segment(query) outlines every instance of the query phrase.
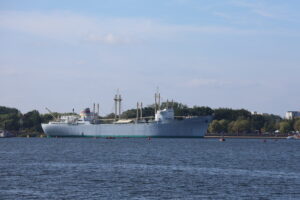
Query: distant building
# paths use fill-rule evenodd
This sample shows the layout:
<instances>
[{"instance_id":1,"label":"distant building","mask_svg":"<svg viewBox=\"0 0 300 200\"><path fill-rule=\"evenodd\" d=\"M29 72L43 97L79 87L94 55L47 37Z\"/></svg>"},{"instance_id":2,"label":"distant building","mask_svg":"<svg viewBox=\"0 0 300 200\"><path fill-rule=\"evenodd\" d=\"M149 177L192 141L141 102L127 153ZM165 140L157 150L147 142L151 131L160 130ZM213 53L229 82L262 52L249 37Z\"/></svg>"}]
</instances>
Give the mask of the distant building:
<instances>
[{"instance_id":1,"label":"distant building","mask_svg":"<svg viewBox=\"0 0 300 200\"><path fill-rule=\"evenodd\" d=\"M254 115L261 115L266 116L270 114L266 113L261 113L256 111L252 111L251 114Z\"/></svg>"},{"instance_id":2,"label":"distant building","mask_svg":"<svg viewBox=\"0 0 300 200\"><path fill-rule=\"evenodd\" d=\"M251 114L254 115L261 115L263 114L256 111L252 111Z\"/></svg>"},{"instance_id":3,"label":"distant building","mask_svg":"<svg viewBox=\"0 0 300 200\"><path fill-rule=\"evenodd\" d=\"M285 118L288 119L293 119L297 117L300 117L300 111L287 111L285 115Z\"/></svg>"}]
</instances>

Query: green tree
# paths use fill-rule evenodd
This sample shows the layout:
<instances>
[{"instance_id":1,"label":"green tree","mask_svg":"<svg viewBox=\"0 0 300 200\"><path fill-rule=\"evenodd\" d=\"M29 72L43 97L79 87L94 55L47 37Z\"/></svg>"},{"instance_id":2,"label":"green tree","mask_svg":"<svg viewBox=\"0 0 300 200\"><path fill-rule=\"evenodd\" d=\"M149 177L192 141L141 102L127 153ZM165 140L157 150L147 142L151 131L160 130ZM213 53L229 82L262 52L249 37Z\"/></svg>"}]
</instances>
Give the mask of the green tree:
<instances>
[{"instance_id":1,"label":"green tree","mask_svg":"<svg viewBox=\"0 0 300 200\"><path fill-rule=\"evenodd\" d=\"M293 126L295 131L300 131L300 118L298 119L296 119Z\"/></svg>"},{"instance_id":2,"label":"green tree","mask_svg":"<svg viewBox=\"0 0 300 200\"><path fill-rule=\"evenodd\" d=\"M20 122L20 115L21 117L19 110L15 109L16 108L12 108L1 106L0 107L0 128L8 130L16 131L19 130L20 126L19 120Z\"/></svg>"},{"instance_id":3,"label":"green tree","mask_svg":"<svg viewBox=\"0 0 300 200\"><path fill-rule=\"evenodd\" d=\"M41 124L42 120L38 111L36 110L34 110L29 112L25 114L24 113L23 120L23 127L29 131L43 132L42 131Z\"/></svg>"},{"instance_id":4,"label":"green tree","mask_svg":"<svg viewBox=\"0 0 300 200\"><path fill-rule=\"evenodd\" d=\"M14 108L11 108L3 106L0 106L0 115L3 114L18 114L19 112L20 111Z\"/></svg>"},{"instance_id":5,"label":"green tree","mask_svg":"<svg viewBox=\"0 0 300 200\"><path fill-rule=\"evenodd\" d=\"M144 107L142 110L143 117L147 117L154 116L154 108L150 106L146 106L148 107ZM124 111L121 116L123 118L136 118L136 113L137 113L136 109L129 109L131 110ZM140 109L139 111L139 117L140 115Z\"/></svg>"},{"instance_id":6,"label":"green tree","mask_svg":"<svg viewBox=\"0 0 300 200\"><path fill-rule=\"evenodd\" d=\"M144 108L143 109L143 116L146 117L154 116L155 114L155 112L154 107L148 106Z\"/></svg>"},{"instance_id":7,"label":"green tree","mask_svg":"<svg viewBox=\"0 0 300 200\"><path fill-rule=\"evenodd\" d=\"M52 115L47 113L48 114L44 114L40 115L41 118L41 122L44 123L48 123L50 121L54 120Z\"/></svg>"},{"instance_id":8,"label":"green tree","mask_svg":"<svg viewBox=\"0 0 300 200\"><path fill-rule=\"evenodd\" d=\"M227 129L229 133L235 133L235 121L232 121L228 123Z\"/></svg>"},{"instance_id":9,"label":"green tree","mask_svg":"<svg viewBox=\"0 0 300 200\"><path fill-rule=\"evenodd\" d=\"M276 121L270 120L272 121L266 121L264 124L263 129L262 127L263 132L273 132L277 130L278 129L280 128L278 127Z\"/></svg>"},{"instance_id":10,"label":"green tree","mask_svg":"<svg viewBox=\"0 0 300 200\"><path fill-rule=\"evenodd\" d=\"M203 107L196 106L192 106L194 107L190 109L190 115L195 116L203 116L212 115L214 112L210 107L206 107L202 106Z\"/></svg>"},{"instance_id":11,"label":"green tree","mask_svg":"<svg viewBox=\"0 0 300 200\"><path fill-rule=\"evenodd\" d=\"M231 131L238 134L241 133L247 133L251 131L251 124L249 120L243 120L241 119L230 123L231 128L230 126Z\"/></svg>"},{"instance_id":12,"label":"green tree","mask_svg":"<svg viewBox=\"0 0 300 200\"><path fill-rule=\"evenodd\" d=\"M135 118L136 116L136 109L129 109L131 110L124 111L121 116L123 118Z\"/></svg>"},{"instance_id":13,"label":"green tree","mask_svg":"<svg viewBox=\"0 0 300 200\"><path fill-rule=\"evenodd\" d=\"M225 120L214 120L210 123L209 128L210 129L208 129L210 133L227 133L228 129L228 127L229 121Z\"/></svg>"},{"instance_id":14,"label":"green tree","mask_svg":"<svg viewBox=\"0 0 300 200\"><path fill-rule=\"evenodd\" d=\"M0 124L1 128L8 130L16 131L19 130L20 127L19 120L20 122L20 118L18 114L16 113L12 113L8 114L4 114L0 115Z\"/></svg>"},{"instance_id":15,"label":"green tree","mask_svg":"<svg viewBox=\"0 0 300 200\"><path fill-rule=\"evenodd\" d=\"M107 115L103 118L106 119L114 119L115 117L115 113L111 113Z\"/></svg>"},{"instance_id":16,"label":"green tree","mask_svg":"<svg viewBox=\"0 0 300 200\"><path fill-rule=\"evenodd\" d=\"M215 118L215 119L219 120L224 119L228 120L233 121L240 119L247 119L251 118L251 113L248 111L244 109L235 110L227 108L219 108L214 110Z\"/></svg>"},{"instance_id":17,"label":"green tree","mask_svg":"<svg viewBox=\"0 0 300 200\"><path fill-rule=\"evenodd\" d=\"M219 123L221 127L221 131L225 133L229 132L228 131L228 126L230 122L228 120L222 119L223 120L219 120Z\"/></svg>"},{"instance_id":18,"label":"green tree","mask_svg":"<svg viewBox=\"0 0 300 200\"><path fill-rule=\"evenodd\" d=\"M210 124L208 130L210 133L221 133L222 131L222 127L218 120L213 120Z\"/></svg>"},{"instance_id":19,"label":"green tree","mask_svg":"<svg viewBox=\"0 0 300 200\"><path fill-rule=\"evenodd\" d=\"M291 131L292 131L292 127L290 123L287 121L283 121L279 123L279 127L280 133L285 134L283 133L287 133Z\"/></svg>"},{"instance_id":20,"label":"green tree","mask_svg":"<svg viewBox=\"0 0 300 200\"><path fill-rule=\"evenodd\" d=\"M262 132L260 131L263 129L265 122L266 121L264 116L262 115L252 115L251 120L251 129L254 131Z\"/></svg>"}]
</instances>

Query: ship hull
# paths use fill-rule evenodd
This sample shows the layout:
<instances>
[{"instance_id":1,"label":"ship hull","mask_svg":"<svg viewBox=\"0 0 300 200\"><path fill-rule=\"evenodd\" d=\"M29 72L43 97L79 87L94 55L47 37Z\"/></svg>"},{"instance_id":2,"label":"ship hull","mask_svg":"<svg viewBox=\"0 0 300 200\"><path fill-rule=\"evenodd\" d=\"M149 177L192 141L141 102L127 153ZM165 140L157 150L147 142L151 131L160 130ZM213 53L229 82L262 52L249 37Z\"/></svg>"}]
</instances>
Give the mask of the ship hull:
<instances>
[{"instance_id":1,"label":"ship hull","mask_svg":"<svg viewBox=\"0 0 300 200\"><path fill-rule=\"evenodd\" d=\"M212 116L205 116L203 117L198 117L180 120L174 120L170 122L163 123L159 122L143 123L115 124L78 124L76 125L72 124L52 123L46 124L42 124L42 128L47 136L52 137L159 137L192 138L203 137L207 131L208 125L211 120Z\"/></svg>"}]
</instances>

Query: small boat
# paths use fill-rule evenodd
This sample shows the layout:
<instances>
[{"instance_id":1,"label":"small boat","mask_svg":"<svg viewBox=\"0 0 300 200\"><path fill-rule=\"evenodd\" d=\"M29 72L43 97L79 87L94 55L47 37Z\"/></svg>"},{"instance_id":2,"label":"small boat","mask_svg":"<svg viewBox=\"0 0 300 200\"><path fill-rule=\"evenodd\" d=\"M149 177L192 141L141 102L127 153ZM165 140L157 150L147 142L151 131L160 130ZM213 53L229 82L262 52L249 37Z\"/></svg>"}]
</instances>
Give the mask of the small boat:
<instances>
[{"instance_id":1,"label":"small boat","mask_svg":"<svg viewBox=\"0 0 300 200\"><path fill-rule=\"evenodd\" d=\"M221 138L219 138L220 143L221 142L224 142L225 140L224 136L224 132L221 133Z\"/></svg>"},{"instance_id":2,"label":"small boat","mask_svg":"<svg viewBox=\"0 0 300 200\"><path fill-rule=\"evenodd\" d=\"M13 137L13 134L5 130L0 130L0 138Z\"/></svg>"},{"instance_id":3,"label":"small boat","mask_svg":"<svg viewBox=\"0 0 300 200\"><path fill-rule=\"evenodd\" d=\"M287 139L300 139L300 134L293 134L295 135L291 135L286 138Z\"/></svg>"}]
</instances>

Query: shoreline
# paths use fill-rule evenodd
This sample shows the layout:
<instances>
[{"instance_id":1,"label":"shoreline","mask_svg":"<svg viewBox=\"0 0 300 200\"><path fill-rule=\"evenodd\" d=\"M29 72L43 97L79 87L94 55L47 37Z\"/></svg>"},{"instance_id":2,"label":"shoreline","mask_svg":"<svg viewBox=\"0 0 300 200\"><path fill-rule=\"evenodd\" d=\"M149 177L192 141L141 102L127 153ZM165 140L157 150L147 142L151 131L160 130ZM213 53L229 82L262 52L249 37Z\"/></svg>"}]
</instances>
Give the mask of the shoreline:
<instances>
[{"instance_id":1,"label":"shoreline","mask_svg":"<svg viewBox=\"0 0 300 200\"><path fill-rule=\"evenodd\" d=\"M223 136L223 137L224 138L237 139L287 139L287 137L285 136L276 136L278 137L274 136ZM204 136L204 138L211 139L217 139L222 138L222 137L222 136L208 136Z\"/></svg>"}]
</instances>

